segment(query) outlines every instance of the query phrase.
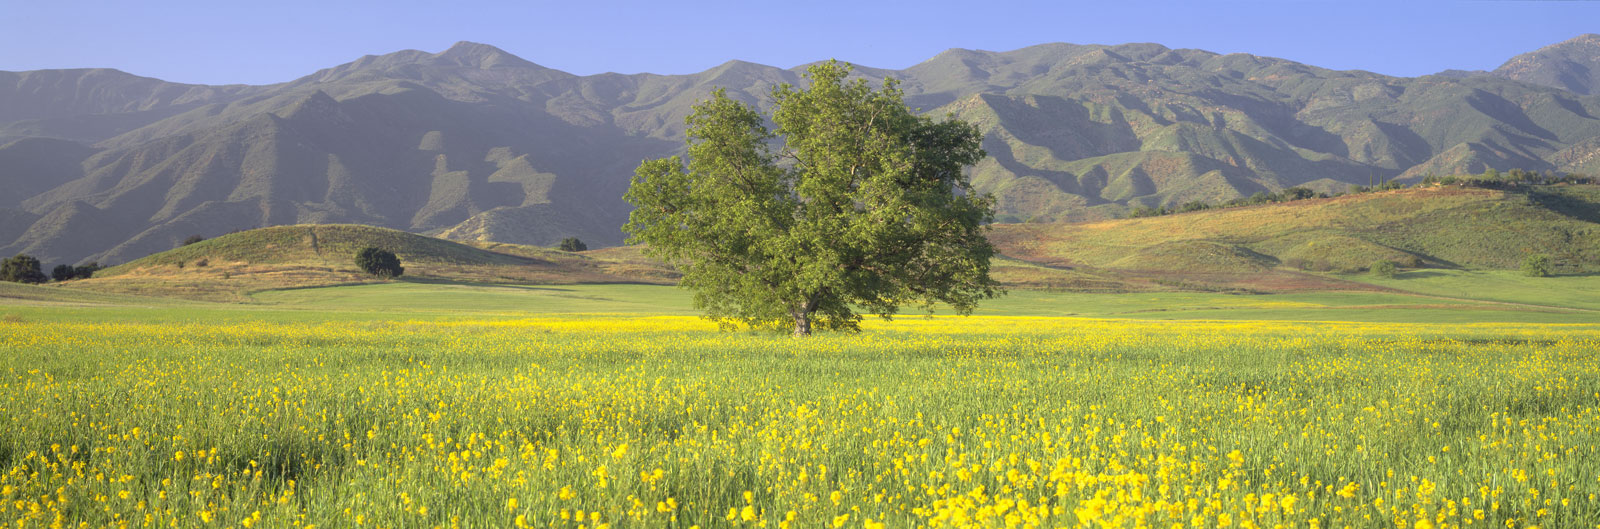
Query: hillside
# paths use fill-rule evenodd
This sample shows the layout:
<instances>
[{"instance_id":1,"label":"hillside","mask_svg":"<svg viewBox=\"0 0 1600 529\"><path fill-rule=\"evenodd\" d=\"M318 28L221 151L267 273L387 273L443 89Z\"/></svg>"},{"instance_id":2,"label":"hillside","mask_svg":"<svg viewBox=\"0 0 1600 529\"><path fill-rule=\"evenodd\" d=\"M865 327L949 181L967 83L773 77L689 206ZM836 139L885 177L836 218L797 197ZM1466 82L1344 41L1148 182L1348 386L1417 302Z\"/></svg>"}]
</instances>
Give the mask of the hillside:
<instances>
[{"instance_id":1,"label":"hillside","mask_svg":"<svg viewBox=\"0 0 1600 529\"><path fill-rule=\"evenodd\" d=\"M223 301L243 301L251 291L384 281L364 274L354 266L353 257L363 247L377 247L395 252L405 268L404 281L479 283L554 284L587 283L664 283L676 277L667 269L628 259L604 259L534 247L504 244L467 244L382 228L354 225L294 225L258 229L224 235L150 256L97 272L94 278L63 283L64 287L93 291Z\"/></svg>"},{"instance_id":2,"label":"hillside","mask_svg":"<svg viewBox=\"0 0 1600 529\"><path fill-rule=\"evenodd\" d=\"M1067 224L1009 224L995 225L990 238L1005 255L1037 264L1132 281L1145 280L1162 284L1229 285L1260 290L1342 287L1314 284L1338 277L1301 272L1359 272L1378 259L1395 261L1405 268L1474 269L1517 269L1525 255L1547 253L1563 265L1562 273L1592 273L1600 269L1600 186L1544 186L1522 191L1437 187L1359 194L1246 207L1216 209L1154 217Z\"/></svg>"},{"instance_id":3,"label":"hillside","mask_svg":"<svg viewBox=\"0 0 1600 529\"><path fill-rule=\"evenodd\" d=\"M1588 95L1600 92L1600 34L1587 34L1512 58L1493 72L1497 76L1529 83L1558 88L1578 94Z\"/></svg>"},{"instance_id":4,"label":"hillside","mask_svg":"<svg viewBox=\"0 0 1600 529\"><path fill-rule=\"evenodd\" d=\"M763 107L773 85L802 82L801 67L786 69L735 61L692 75L573 75L537 65L491 46L464 42L437 53L410 50L365 57L277 85L216 87L170 83L110 70L51 70L0 73L0 183L15 191L0 199L0 254L27 252L49 262L125 262L167 249L186 237L276 225L356 223L465 240L547 245L573 235L600 247L620 244L628 206L619 198L639 161L683 152L683 117L715 88ZM996 194L1004 223L1109 219L1133 207L1223 200L1295 185L1331 192L1380 180L1517 168L1539 171L1600 172L1600 98L1572 74L1595 60L1589 35L1509 61L1498 73L1397 78L1358 71L1334 71L1281 59L1168 48L1155 44L1094 45L1046 44L1005 52L952 49L906 70L857 69L866 79L900 78L909 103L934 115L954 114L982 126L989 158L973 169L978 189Z\"/></svg>"}]
</instances>

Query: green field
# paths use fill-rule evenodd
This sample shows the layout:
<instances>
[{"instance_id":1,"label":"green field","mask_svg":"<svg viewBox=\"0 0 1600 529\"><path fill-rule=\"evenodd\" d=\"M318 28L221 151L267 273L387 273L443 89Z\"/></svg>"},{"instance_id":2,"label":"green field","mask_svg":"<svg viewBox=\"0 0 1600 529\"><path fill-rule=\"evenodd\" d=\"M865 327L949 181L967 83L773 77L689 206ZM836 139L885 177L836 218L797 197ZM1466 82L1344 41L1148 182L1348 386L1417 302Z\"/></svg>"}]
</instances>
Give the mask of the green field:
<instances>
[{"instance_id":1,"label":"green field","mask_svg":"<svg viewBox=\"0 0 1600 529\"><path fill-rule=\"evenodd\" d=\"M1404 275L1393 281L1432 293L1339 292L1257 295L1196 293L1090 294L1017 291L983 306L975 317L868 319L863 333L798 339L765 333L722 332L694 315L680 289L647 285L526 286L410 281L256 293L252 304L199 303L0 284L0 518L7 526L318 527L1006 527L1173 527L1592 527L1600 509L1600 327L1583 292L1595 278L1526 279L1494 273L1474 295L1539 306L1454 299L1473 274Z\"/></svg>"}]
</instances>

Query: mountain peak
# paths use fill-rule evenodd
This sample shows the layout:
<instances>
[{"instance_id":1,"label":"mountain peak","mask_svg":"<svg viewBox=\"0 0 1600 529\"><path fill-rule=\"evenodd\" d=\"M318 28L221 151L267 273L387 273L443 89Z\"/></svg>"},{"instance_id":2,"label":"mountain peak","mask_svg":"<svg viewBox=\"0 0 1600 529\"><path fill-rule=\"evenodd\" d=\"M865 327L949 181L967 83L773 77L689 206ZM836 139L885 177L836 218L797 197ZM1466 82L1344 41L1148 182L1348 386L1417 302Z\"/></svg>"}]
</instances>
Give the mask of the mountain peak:
<instances>
[{"instance_id":1,"label":"mountain peak","mask_svg":"<svg viewBox=\"0 0 1600 529\"><path fill-rule=\"evenodd\" d=\"M1496 76L1534 84L1557 88L1581 95L1600 93L1600 34L1585 34L1514 57L1492 72Z\"/></svg>"},{"instance_id":2,"label":"mountain peak","mask_svg":"<svg viewBox=\"0 0 1600 529\"><path fill-rule=\"evenodd\" d=\"M484 69L502 67L541 68L537 65L491 45L466 41L460 41L444 51L434 55L435 59L462 66Z\"/></svg>"}]
</instances>

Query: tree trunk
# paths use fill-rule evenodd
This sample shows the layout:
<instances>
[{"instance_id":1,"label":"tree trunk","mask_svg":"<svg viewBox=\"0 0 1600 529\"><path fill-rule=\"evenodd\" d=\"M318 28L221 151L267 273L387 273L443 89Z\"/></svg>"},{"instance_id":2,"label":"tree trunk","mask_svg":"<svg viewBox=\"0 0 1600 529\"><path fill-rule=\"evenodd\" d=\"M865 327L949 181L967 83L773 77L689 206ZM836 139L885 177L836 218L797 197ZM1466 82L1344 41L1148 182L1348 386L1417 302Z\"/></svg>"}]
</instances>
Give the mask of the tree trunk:
<instances>
[{"instance_id":1,"label":"tree trunk","mask_svg":"<svg viewBox=\"0 0 1600 529\"><path fill-rule=\"evenodd\" d=\"M797 310L792 312L795 322L795 326L793 332L793 336L798 337L803 337L811 335L811 312L802 310Z\"/></svg>"}]
</instances>

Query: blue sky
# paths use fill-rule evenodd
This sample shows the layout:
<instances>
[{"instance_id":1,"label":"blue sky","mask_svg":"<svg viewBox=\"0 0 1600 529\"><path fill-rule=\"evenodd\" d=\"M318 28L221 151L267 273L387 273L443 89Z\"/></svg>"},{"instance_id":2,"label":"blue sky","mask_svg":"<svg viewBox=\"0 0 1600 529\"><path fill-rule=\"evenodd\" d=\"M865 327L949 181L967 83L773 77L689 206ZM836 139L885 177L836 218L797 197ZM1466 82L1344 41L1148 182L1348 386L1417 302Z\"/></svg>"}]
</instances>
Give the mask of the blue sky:
<instances>
[{"instance_id":1,"label":"blue sky","mask_svg":"<svg viewBox=\"0 0 1600 529\"><path fill-rule=\"evenodd\" d=\"M1409 77L1448 69L1492 69L1511 56L1586 33L1600 33L1600 2L1575 1L1339 2L1300 1L1180 2L832 1L619 2L615 1L341 1L177 2L0 0L0 71L104 66L178 82L262 84L285 81L365 55L408 49L439 51L460 39L488 43L540 64L578 74L609 72L694 73L733 59L787 67L832 57L872 67L905 68L953 47L1002 51L1048 42L1091 44L1155 42L1174 47L1275 56L1335 69L1358 69Z\"/></svg>"}]
</instances>

